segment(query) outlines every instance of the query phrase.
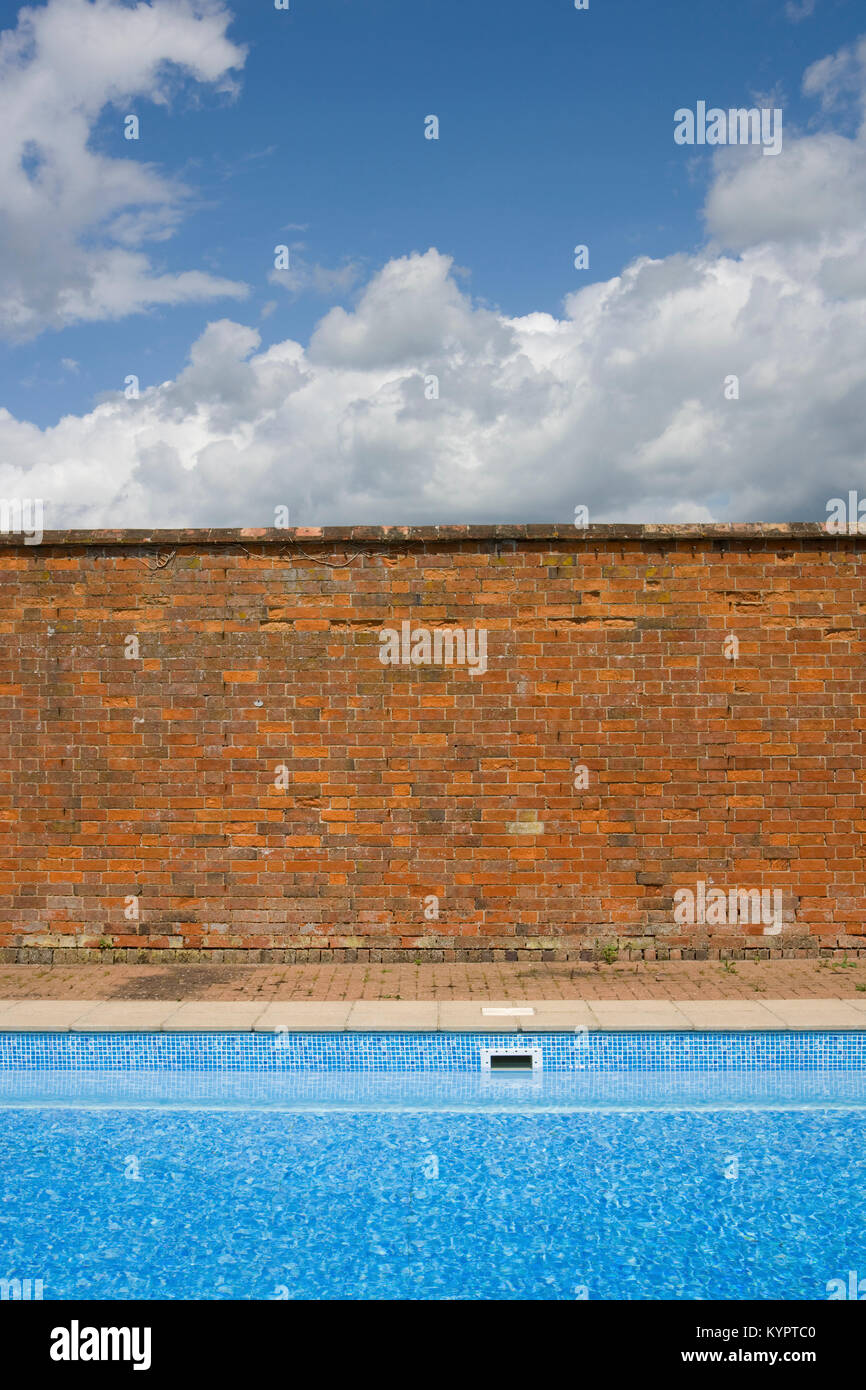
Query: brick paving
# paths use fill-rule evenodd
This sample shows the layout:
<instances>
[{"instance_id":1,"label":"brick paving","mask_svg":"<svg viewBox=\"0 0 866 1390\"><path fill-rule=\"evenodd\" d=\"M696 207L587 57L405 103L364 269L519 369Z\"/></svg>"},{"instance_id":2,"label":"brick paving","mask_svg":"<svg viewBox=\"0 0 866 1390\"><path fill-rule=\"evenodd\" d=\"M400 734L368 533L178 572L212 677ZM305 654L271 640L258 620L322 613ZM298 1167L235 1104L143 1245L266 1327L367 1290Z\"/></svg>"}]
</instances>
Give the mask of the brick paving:
<instances>
[{"instance_id":1,"label":"brick paving","mask_svg":"<svg viewBox=\"0 0 866 1390\"><path fill-rule=\"evenodd\" d=\"M76 966L0 965L0 999L307 1000L522 1000L562 999L613 1000L662 999L668 1000L857 998L866 993L866 958L847 963L834 959L735 961L726 966L720 961L684 962L564 963L522 962L422 964L382 963L254 966L238 965L82 965Z\"/></svg>"}]
</instances>

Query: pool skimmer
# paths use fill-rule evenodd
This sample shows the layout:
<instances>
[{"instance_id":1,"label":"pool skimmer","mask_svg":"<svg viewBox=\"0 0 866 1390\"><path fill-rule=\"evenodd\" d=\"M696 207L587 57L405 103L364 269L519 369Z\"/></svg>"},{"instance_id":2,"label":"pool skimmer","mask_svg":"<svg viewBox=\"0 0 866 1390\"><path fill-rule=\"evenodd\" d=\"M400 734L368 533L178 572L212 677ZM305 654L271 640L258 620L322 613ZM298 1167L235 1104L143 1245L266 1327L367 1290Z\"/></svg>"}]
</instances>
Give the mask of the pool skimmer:
<instances>
[{"instance_id":1,"label":"pool skimmer","mask_svg":"<svg viewBox=\"0 0 866 1390\"><path fill-rule=\"evenodd\" d=\"M500 1047L496 1048L481 1048L481 1070L486 1073L530 1075L540 1073L543 1067L541 1048Z\"/></svg>"}]
</instances>

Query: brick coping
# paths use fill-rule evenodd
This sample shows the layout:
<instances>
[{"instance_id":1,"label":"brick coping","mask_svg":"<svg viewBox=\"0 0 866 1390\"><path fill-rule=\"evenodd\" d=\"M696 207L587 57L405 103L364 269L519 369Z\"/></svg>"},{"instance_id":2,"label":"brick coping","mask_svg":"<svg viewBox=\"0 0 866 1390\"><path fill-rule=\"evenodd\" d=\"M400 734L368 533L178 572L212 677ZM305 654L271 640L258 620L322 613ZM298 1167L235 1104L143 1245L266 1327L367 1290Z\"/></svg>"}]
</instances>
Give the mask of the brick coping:
<instances>
[{"instance_id":1,"label":"brick coping","mask_svg":"<svg viewBox=\"0 0 866 1390\"><path fill-rule=\"evenodd\" d=\"M36 551L47 546L59 547L156 546L243 546L251 543L267 546L346 543L362 545L391 546L485 542L522 542L567 541L587 544L596 541L655 541L704 540L738 542L764 541L771 542L818 540L825 542L866 541L866 537L830 533L823 522L768 522L720 523L636 523L592 524L580 529L569 523L516 523L415 526L341 526L278 528L259 527L138 529L126 528L45 530L39 545L27 545L19 533L0 532L0 546Z\"/></svg>"},{"instance_id":2,"label":"brick coping","mask_svg":"<svg viewBox=\"0 0 866 1390\"><path fill-rule=\"evenodd\" d=\"M517 1032L634 1031L641 1032L866 1031L866 1001L833 998L812 1000L712 1001L629 1000L389 1001L273 1001L269 1002L193 1000L12 1000L0 1001L0 1032L425 1032Z\"/></svg>"}]
</instances>

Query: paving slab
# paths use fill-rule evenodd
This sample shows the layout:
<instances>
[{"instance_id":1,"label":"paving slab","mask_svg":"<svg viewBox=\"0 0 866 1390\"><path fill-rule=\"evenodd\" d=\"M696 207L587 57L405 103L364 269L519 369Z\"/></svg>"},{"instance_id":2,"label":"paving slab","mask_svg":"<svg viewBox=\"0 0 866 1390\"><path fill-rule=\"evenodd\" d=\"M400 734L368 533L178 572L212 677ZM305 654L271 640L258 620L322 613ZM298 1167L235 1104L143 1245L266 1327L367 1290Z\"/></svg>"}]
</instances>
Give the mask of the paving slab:
<instances>
[{"instance_id":1,"label":"paving slab","mask_svg":"<svg viewBox=\"0 0 866 1390\"><path fill-rule=\"evenodd\" d=\"M228 1031L251 1031L255 1023L264 1011L264 1004L244 1001L227 1002L223 1001L192 1001L182 1004L164 1020L162 1026L165 1031L213 1032Z\"/></svg>"},{"instance_id":2,"label":"paving slab","mask_svg":"<svg viewBox=\"0 0 866 1390\"><path fill-rule=\"evenodd\" d=\"M268 1004L254 1023L254 1031L272 1032L280 1028L295 1032L314 1031L345 1031L348 1025L349 1016L354 1005L351 1001L320 1002L314 1001L287 1001Z\"/></svg>"},{"instance_id":3,"label":"paving slab","mask_svg":"<svg viewBox=\"0 0 866 1390\"><path fill-rule=\"evenodd\" d=\"M485 1007L518 1007L514 1002L478 1000L477 1002L448 1000L439 1002L439 1028L444 1031L504 1033L520 1032L521 1024L532 1023L533 1019L512 1015L497 1016L482 1013Z\"/></svg>"},{"instance_id":4,"label":"paving slab","mask_svg":"<svg viewBox=\"0 0 866 1390\"><path fill-rule=\"evenodd\" d=\"M149 1032L162 1030L168 1019L182 1007L182 1001L144 1001L136 1000L118 1001L114 1000L97 1004L83 1013L69 1025L73 1032ZM2 1027L2 1014L0 1014L0 1027Z\"/></svg>"},{"instance_id":5,"label":"paving slab","mask_svg":"<svg viewBox=\"0 0 866 1390\"><path fill-rule=\"evenodd\" d=\"M864 1027L864 1014L852 1001L839 999L791 1000L767 1000L762 1001L770 1012L780 1020L780 1024L789 1029L802 1029L806 1030L860 1028Z\"/></svg>"},{"instance_id":6,"label":"paving slab","mask_svg":"<svg viewBox=\"0 0 866 1390\"><path fill-rule=\"evenodd\" d=\"M530 1001L529 1007L533 1009L532 1017L522 1017L518 1019L520 1031L524 1033L559 1031L568 1032L598 1029L598 1021L589 1003L582 1001L547 1000L549 1001Z\"/></svg>"},{"instance_id":7,"label":"paving slab","mask_svg":"<svg viewBox=\"0 0 866 1390\"><path fill-rule=\"evenodd\" d=\"M100 1001L68 1000L26 1000L14 1002L0 1014L0 1028L4 1031L68 1031L76 1020L98 1005Z\"/></svg>"},{"instance_id":8,"label":"paving slab","mask_svg":"<svg viewBox=\"0 0 866 1390\"><path fill-rule=\"evenodd\" d=\"M677 1001L676 1006L689 1020L695 1030L704 1031L728 1030L732 1031L777 1030L782 1026L778 1017L763 1002L744 1000L723 1000L719 1001Z\"/></svg>"},{"instance_id":9,"label":"paving slab","mask_svg":"<svg viewBox=\"0 0 866 1390\"><path fill-rule=\"evenodd\" d=\"M429 1032L436 1031L439 1026L439 1005L434 1001L387 1001L363 1000L354 1002L351 1008L346 1026L349 1031L414 1031Z\"/></svg>"},{"instance_id":10,"label":"paving slab","mask_svg":"<svg viewBox=\"0 0 866 1390\"><path fill-rule=\"evenodd\" d=\"M420 1031L448 1031L490 1033L573 1032L582 1028L626 1031L655 1030L866 1029L866 998L859 999L669 1000L616 1000L446 1001L383 1000L254 1002L250 1001L44 1000L0 1000L0 1031L222 1031ZM484 1009L508 1009L508 1013L485 1013Z\"/></svg>"},{"instance_id":11,"label":"paving slab","mask_svg":"<svg viewBox=\"0 0 866 1390\"><path fill-rule=\"evenodd\" d=\"M664 1000L605 1001L594 1000L590 1006L599 1028L612 1031L692 1031L694 1025L675 1002Z\"/></svg>"}]
</instances>

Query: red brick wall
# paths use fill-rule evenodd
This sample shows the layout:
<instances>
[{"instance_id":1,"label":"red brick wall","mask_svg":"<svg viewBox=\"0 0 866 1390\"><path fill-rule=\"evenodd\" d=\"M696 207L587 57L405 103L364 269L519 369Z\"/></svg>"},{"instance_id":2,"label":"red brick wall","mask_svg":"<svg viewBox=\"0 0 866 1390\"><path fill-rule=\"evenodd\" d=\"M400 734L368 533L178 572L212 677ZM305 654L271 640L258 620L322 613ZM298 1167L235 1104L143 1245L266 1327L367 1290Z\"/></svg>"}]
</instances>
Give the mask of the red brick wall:
<instances>
[{"instance_id":1,"label":"red brick wall","mask_svg":"<svg viewBox=\"0 0 866 1390\"><path fill-rule=\"evenodd\" d=\"M616 943L621 952L866 949L864 542L809 527L513 527L300 532L53 533L38 547L0 536L0 940L3 959L41 959L57 948L277 952L280 960L401 952L425 960L538 952L569 959ZM487 631L488 669L482 676L463 666L382 666L378 633L402 622ZM709 887L782 890L782 932L767 936L762 925L675 922L674 893L701 881ZM127 637L138 637L139 659L124 656ZM724 655L730 635L740 642L736 661ZM585 766L588 786L575 788L575 766ZM288 788L274 786L279 764L287 767Z\"/></svg>"}]
</instances>

